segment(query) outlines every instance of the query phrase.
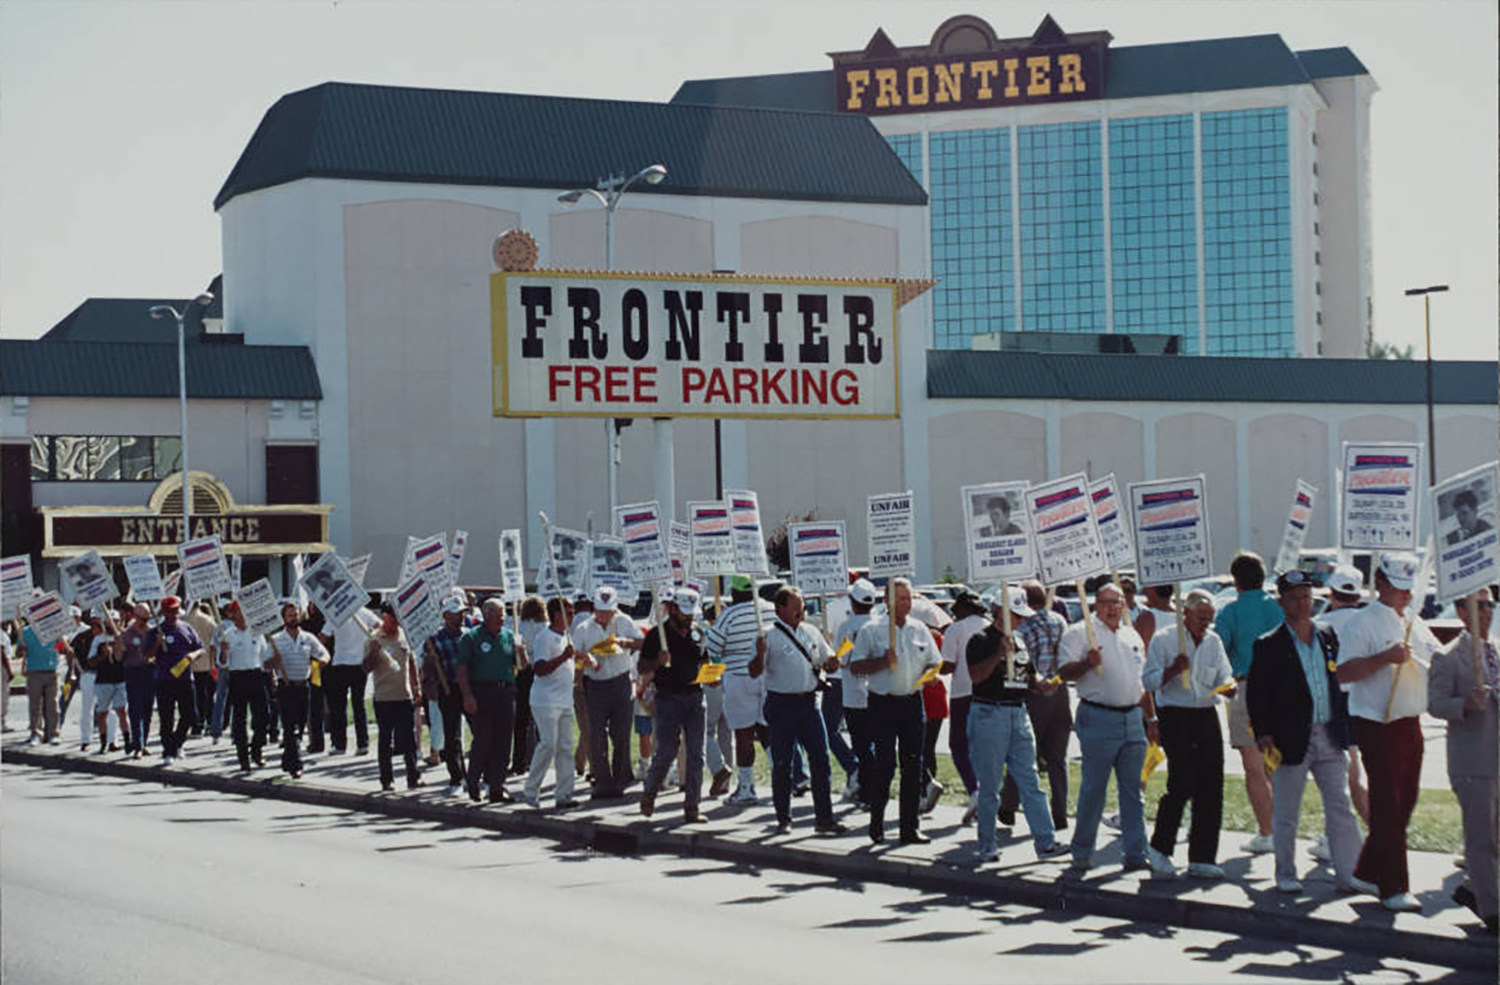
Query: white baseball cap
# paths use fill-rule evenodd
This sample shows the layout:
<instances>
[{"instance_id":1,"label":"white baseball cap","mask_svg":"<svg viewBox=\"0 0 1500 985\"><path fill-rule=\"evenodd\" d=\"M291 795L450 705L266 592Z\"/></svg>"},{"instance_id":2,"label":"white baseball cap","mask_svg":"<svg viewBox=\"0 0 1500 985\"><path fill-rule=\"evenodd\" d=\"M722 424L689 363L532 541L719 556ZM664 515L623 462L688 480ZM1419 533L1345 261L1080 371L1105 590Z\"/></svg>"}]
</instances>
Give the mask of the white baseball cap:
<instances>
[{"instance_id":1,"label":"white baseball cap","mask_svg":"<svg viewBox=\"0 0 1500 985\"><path fill-rule=\"evenodd\" d=\"M1036 612L1028 606L1025 590L1018 586L1008 586L1009 610L1015 615L1025 618L1031 618Z\"/></svg>"},{"instance_id":2,"label":"white baseball cap","mask_svg":"<svg viewBox=\"0 0 1500 985\"><path fill-rule=\"evenodd\" d=\"M466 606L465 601L451 595L444 599L442 605L442 612L445 614L460 614L466 611Z\"/></svg>"},{"instance_id":3,"label":"white baseball cap","mask_svg":"<svg viewBox=\"0 0 1500 985\"><path fill-rule=\"evenodd\" d=\"M1380 562L1380 570L1392 586L1399 590L1412 590L1419 565L1416 557L1410 553L1398 552L1383 555Z\"/></svg>"},{"instance_id":4,"label":"white baseball cap","mask_svg":"<svg viewBox=\"0 0 1500 985\"><path fill-rule=\"evenodd\" d=\"M867 605L872 605L877 601L878 591L872 582L864 578L859 578L850 585L847 593L850 600L858 604Z\"/></svg>"},{"instance_id":5,"label":"white baseball cap","mask_svg":"<svg viewBox=\"0 0 1500 985\"><path fill-rule=\"evenodd\" d=\"M602 585L594 591L593 602L596 610L610 610L616 608L618 596L618 592L614 587L607 585Z\"/></svg>"},{"instance_id":6,"label":"white baseball cap","mask_svg":"<svg viewBox=\"0 0 1500 985\"><path fill-rule=\"evenodd\" d=\"M675 589L670 600L677 608L685 613L696 614L701 601L698 591L691 588L684 587Z\"/></svg>"},{"instance_id":7,"label":"white baseball cap","mask_svg":"<svg viewBox=\"0 0 1500 985\"><path fill-rule=\"evenodd\" d=\"M1340 565L1327 577L1326 584L1331 591L1342 594L1355 595L1361 595L1363 586L1363 578L1359 570L1351 565Z\"/></svg>"}]
</instances>

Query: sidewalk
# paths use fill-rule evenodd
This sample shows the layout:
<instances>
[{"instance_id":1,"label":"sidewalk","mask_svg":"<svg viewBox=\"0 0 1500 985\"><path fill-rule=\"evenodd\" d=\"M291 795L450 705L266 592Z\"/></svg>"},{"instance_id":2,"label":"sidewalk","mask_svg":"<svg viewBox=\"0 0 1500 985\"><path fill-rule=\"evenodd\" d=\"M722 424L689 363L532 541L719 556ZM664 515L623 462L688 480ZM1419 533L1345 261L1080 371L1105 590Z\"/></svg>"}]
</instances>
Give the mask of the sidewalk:
<instances>
[{"instance_id":1,"label":"sidewalk","mask_svg":"<svg viewBox=\"0 0 1500 985\"><path fill-rule=\"evenodd\" d=\"M482 806L446 792L446 774L441 766L425 772L429 785L414 791L380 792L375 756L308 756L303 778L296 782L273 768L279 754L268 749L267 768L240 774L228 741L214 747L205 739L188 740L189 757L164 770L155 757L132 762L119 754L84 754L70 741L60 746L25 746L22 732L9 735L0 753L3 761L413 818L585 845L613 854L670 854L714 858L736 864L813 873L854 882L870 881L1034 906L1253 936L1375 955L1395 954L1439 966L1496 972L1497 942L1480 934L1478 921L1448 898L1463 876L1448 854L1410 853L1412 888L1425 907L1419 914L1387 914L1373 898L1335 895L1331 869L1308 858L1305 843L1298 846L1305 893L1292 899L1274 890L1271 856L1243 854L1244 834L1226 831L1219 857L1230 878L1220 883L1153 879L1145 872L1121 874L1118 834L1101 826L1093 871L1084 877L1068 874L1066 861L1037 862L1022 821L1001 841L1002 861L977 870L973 863L974 830L960 827L961 809L941 804L923 823L932 844L906 847L897 843L892 802L886 844L876 847L866 838L866 815L835 805L850 833L836 838L813 837L811 798L793 800L793 833L777 836L767 790L760 806L727 807L719 799L702 803L710 823L684 827L679 793L660 795L653 820L637 813L638 784L624 801L585 803L567 812L516 805ZM510 792L519 797L520 780L511 781ZM550 805L550 784L544 788L543 805ZM1185 862L1185 845L1175 861Z\"/></svg>"}]
</instances>

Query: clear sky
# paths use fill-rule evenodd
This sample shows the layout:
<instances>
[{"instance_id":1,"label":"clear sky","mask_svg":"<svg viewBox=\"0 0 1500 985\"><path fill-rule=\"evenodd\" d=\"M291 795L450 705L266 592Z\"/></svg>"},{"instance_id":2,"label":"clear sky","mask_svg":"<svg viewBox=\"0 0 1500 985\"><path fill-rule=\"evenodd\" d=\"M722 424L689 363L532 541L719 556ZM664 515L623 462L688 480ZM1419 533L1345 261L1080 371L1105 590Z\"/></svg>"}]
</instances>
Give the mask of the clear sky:
<instances>
[{"instance_id":1,"label":"clear sky","mask_svg":"<svg viewBox=\"0 0 1500 985\"><path fill-rule=\"evenodd\" d=\"M1375 337L1422 351L1422 302L1401 296L1404 288L1446 282L1453 290L1434 302L1434 349L1439 358L1495 358L1500 311L1497 209L1497 4L1491 0L1092 2L833 2L829 0L658 0L477 2L337 0L98 0L0 0L0 336L39 336L86 297L190 297L220 271L220 223L210 203L264 113L280 95L327 80L665 101L683 79L828 68L826 52L860 48L879 26L899 45L923 43L946 17L967 12L987 18L1002 37L1028 35L1049 11L1066 31L1109 30L1116 46L1278 32L1293 49L1349 46L1381 86L1373 101L1372 154Z\"/></svg>"}]
</instances>

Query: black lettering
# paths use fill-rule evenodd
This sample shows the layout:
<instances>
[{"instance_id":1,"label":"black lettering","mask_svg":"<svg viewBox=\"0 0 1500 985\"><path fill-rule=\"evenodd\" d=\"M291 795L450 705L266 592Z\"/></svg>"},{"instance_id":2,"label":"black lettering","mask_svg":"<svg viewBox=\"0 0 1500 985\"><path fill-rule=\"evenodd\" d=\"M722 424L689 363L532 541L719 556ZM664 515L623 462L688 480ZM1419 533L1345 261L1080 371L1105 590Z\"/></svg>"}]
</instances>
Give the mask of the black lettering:
<instances>
[{"instance_id":1,"label":"black lettering","mask_svg":"<svg viewBox=\"0 0 1500 985\"><path fill-rule=\"evenodd\" d=\"M727 339L725 347L725 361L731 363L743 362L744 358L744 347L739 338L739 329L742 322L748 324L750 315L750 298L747 292L724 292L717 295L717 318L720 323L725 323L727 314Z\"/></svg>"},{"instance_id":2,"label":"black lettering","mask_svg":"<svg viewBox=\"0 0 1500 985\"><path fill-rule=\"evenodd\" d=\"M844 297L843 308L848 324L848 343L844 348L845 362L852 364L866 363L866 353L870 364L879 364L883 357L881 340L877 339L873 330L874 316L874 303L872 297L855 295ZM867 339L862 346L858 340L861 334Z\"/></svg>"},{"instance_id":3,"label":"black lettering","mask_svg":"<svg viewBox=\"0 0 1500 985\"><path fill-rule=\"evenodd\" d=\"M647 355L649 348L649 340L647 326L647 300L643 291L637 288L631 288L625 292L622 301L623 338L622 345L625 355L631 360L640 360Z\"/></svg>"},{"instance_id":4,"label":"black lettering","mask_svg":"<svg viewBox=\"0 0 1500 985\"><path fill-rule=\"evenodd\" d=\"M668 314L668 337L665 347L665 355L668 360L681 361L684 357L684 350L689 361L699 361L701 357L700 332L700 322L703 300L702 291L681 292L674 290L664 290L664 305Z\"/></svg>"},{"instance_id":5,"label":"black lettering","mask_svg":"<svg viewBox=\"0 0 1500 985\"><path fill-rule=\"evenodd\" d=\"M820 337L820 325L826 325L828 310L826 295L798 294L798 308L803 320L803 340L798 349L798 358L803 363L827 363L829 359L828 339Z\"/></svg>"},{"instance_id":6,"label":"black lettering","mask_svg":"<svg viewBox=\"0 0 1500 985\"><path fill-rule=\"evenodd\" d=\"M571 287L567 291L568 304L573 313L573 333L569 343L569 359L588 359L592 349L592 358L596 360L607 358L607 342L600 329L600 293L594 288ZM584 328L589 328L590 339L585 340Z\"/></svg>"},{"instance_id":7,"label":"black lettering","mask_svg":"<svg viewBox=\"0 0 1500 985\"><path fill-rule=\"evenodd\" d=\"M763 299L763 310L767 318L767 333L768 339L764 348L764 357L766 362L774 362L778 363L784 361L784 347L779 341L779 315L782 310L782 298L780 294L767 294Z\"/></svg>"},{"instance_id":8,"label":"black lettering","mask_svg":"<svg viewBox=\"0 0 1500 985\"><path fill-rule=\"evenodd\" d=\"M546 325L545 317L552 314L552 292L549 287L539 286L523 286L520 291L520 297L525 313L525 331L522 342L522 358L527 359L539 359L544 357L544 346L538 331Z\"/></svg>"}]
</instances>

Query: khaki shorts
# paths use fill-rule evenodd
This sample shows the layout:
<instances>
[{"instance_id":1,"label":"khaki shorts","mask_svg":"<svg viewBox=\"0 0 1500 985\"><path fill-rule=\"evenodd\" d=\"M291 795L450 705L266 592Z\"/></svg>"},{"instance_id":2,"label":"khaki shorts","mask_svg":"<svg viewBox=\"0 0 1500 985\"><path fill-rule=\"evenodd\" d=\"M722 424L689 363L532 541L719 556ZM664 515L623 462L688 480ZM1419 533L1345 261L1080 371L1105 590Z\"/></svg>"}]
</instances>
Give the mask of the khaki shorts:
<instances>
[{"instance_id":1,"label":"khaki shorts","mask_svg":"<svg viewBox=\"0 0 1500 985\"><path fill-rule=\"evenodd\" d=\"M1246 699L1248 689L1244 680L1238 680L1239 688L1235 696L1227 702L1229 742L1232 747L1238 749L1254 746L1256 743L1252 732Z\"/></svg>"}]
</instances>

